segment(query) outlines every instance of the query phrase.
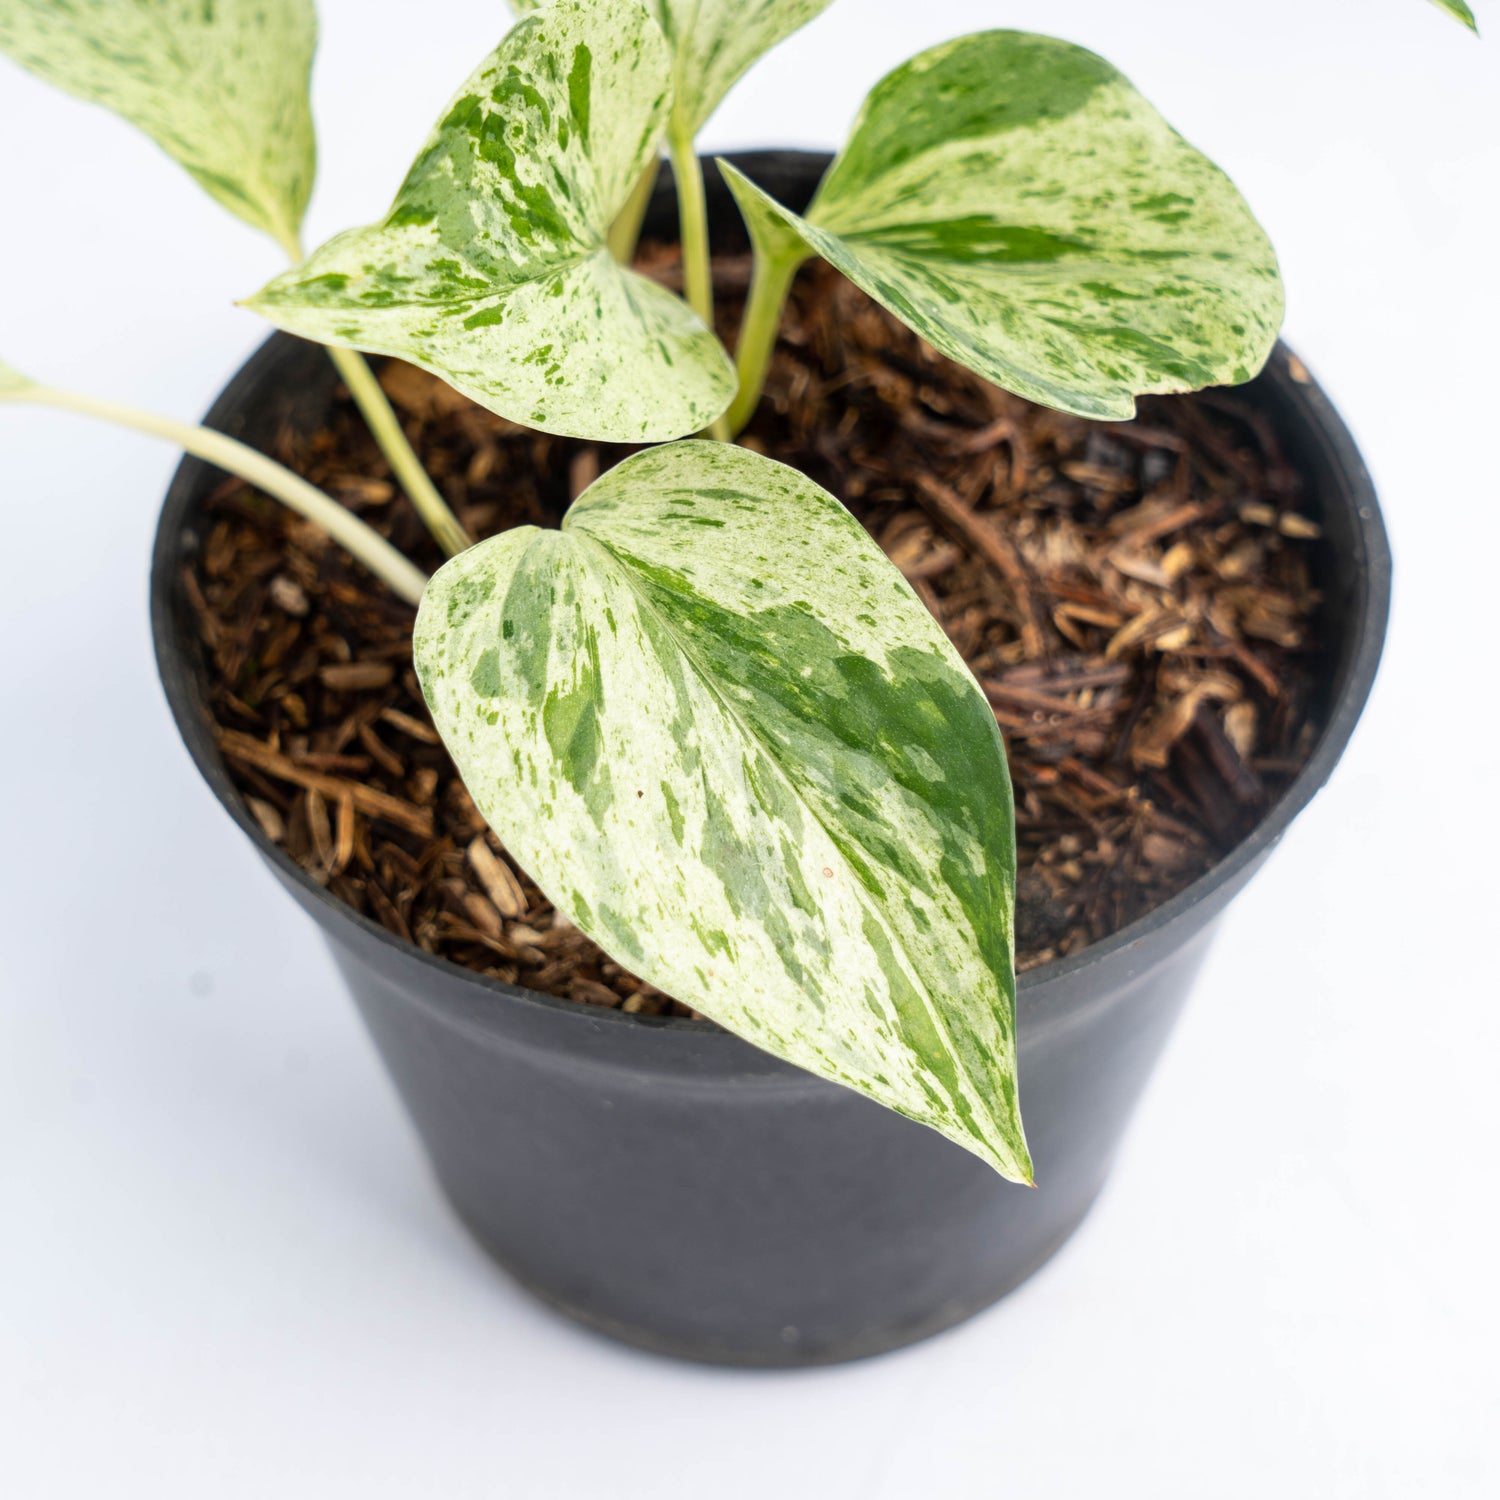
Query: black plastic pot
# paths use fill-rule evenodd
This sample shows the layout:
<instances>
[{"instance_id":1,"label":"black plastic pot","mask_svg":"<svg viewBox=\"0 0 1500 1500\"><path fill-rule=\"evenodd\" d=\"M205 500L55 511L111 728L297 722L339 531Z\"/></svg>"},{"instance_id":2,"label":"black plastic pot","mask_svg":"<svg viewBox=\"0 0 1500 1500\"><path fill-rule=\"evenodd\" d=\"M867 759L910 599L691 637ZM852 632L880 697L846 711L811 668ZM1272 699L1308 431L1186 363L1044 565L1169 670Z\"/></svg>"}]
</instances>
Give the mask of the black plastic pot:
<instances>
[{"instance_id":1,"label":"black plastic pot","mask_svg":"<svg viewBox=\"0 0 1500 1500\"><path fill-rule=\"evenodd\" d=\"M180 576L201 542L201 508L219 476L196 459L181 465L164 505L152 569L152 619L162 682L184 739L203 776L283 885L321 927L419 1131L444 1190L475 1237L527 1288L577 1320L650 1350L706 1361L775 1367L841 1361L889 1350L955 1324L1008 1292L1051 1256L1087 1213L1206 951L1215 921L1329 775L1343 750L1375 676L1387 614L1390 562L1374 491L1346 429L1321 392L1284 348L1247 392L1308 482L1309 506L1326 532L1319 562L1330 650L1322 733L1309 763L1252 836L1188 890L1102 944L1022 977L1019 1002L1021 1091L1039 1189L1012 1187L962 1149L850 1092L788 1066L705 1023L640 1018L545 997L480 977L401 942L331 897L265 838L246 810L216 750L205 706L201 654ZM252 442L267 442L282 421L318 422L336 379L322 351L276 334L233 380L206 420ZM768 152L739 158L745 170L795 207L809 198L827 157ZM716 172L709 184L713 221L726 247L743 231ZM672 233L670 190L661 190L648 229Z\"/></svg>"}]
</instances>

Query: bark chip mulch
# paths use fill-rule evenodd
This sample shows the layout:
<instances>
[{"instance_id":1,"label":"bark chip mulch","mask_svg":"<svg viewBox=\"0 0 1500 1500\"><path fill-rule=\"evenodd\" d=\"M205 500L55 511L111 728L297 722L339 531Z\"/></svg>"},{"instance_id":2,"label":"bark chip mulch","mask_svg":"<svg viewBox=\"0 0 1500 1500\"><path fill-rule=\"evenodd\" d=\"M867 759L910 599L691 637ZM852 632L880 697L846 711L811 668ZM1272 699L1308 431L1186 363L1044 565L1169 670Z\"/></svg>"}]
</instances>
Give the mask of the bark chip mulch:
<instances>
[{"instance_id":1,"label":"bark chip mulch","mask_svg":"<svg viewBox=\"0 0 1500 1500\"><path fill-rule=\"evenodd\" d=\"M1231 391L1144 400L1134 423L1099 423L1057 414L998 390L935 353L835 272L816 266L800 277L749 446L802 469L845 501L904 573L973 669L1006 736L1016 790L1020 870L1017 927L1020 966L1030 968L1097 942L1186 887L1244 837L1307 758L1318 729L1308 713L1319 677L1312 544L1320 534L1274 432ZM430 724L410 662L411 613L311 526L232 479L213 494L204 546L185 578L205 649L221 749L258 824L318 882L407 941L496 978L581 1002L653 1015L694 1013L620 968L553 910L483 823ZM573 495L628 451L537 434L489 414L422 372L391 362L380 375L421 457L474 536L521 524L556 525ZM343 393L324 427L306 437L282 433L279 456L374 525L426 568L441 562ZM715 268L730 335L748 282L748 260L723 258ZM669 284L679 276L675 250L647 246L642 267Z\"/></svg>"}]
</instances>

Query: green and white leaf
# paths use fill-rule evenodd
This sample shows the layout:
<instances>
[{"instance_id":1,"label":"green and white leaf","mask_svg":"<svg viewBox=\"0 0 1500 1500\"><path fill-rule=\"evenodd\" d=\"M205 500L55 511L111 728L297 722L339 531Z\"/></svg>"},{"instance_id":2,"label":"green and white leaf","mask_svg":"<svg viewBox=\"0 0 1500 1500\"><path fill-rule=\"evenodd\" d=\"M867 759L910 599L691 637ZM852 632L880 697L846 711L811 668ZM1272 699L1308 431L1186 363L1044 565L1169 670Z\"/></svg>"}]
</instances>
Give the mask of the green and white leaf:
<instances>
[{"instance_id":1,"label":"green and white leaf","mask_svg":"<svg viewBox=\"0 0 1500 1500\"><path fill-rule=\"evenodd\" d=\"M0 0L0 48L29 70L71 94L114 111L149 135L226 208L289 248L295 246L315 175L316 147L308 97L309 76L318 34L313 0Z\"/></svg>"},{"instance_id":2,"label":"green and white leaf","mask_svg":"<svg viewBox=\"0 0 1500 1500\"><path fill-rule=\"evenodd\" d=\"M1434 3L1477 33L1478 29L1476 19L1469 5L1463 0L1433 0Z\"/></svg>"},{"instance_id":3,"label":"green and white leaf","mask_svg":"<svg viewBox=\"0 0 1500 1500\"><path fill-rule=\"evenodd\" d=\"M675 295L618 265L605 246L609 225L658 149L670 104L671 60L659 31L636 0L561 0L518 23L472 76L430 136L382 222L336 236L300 267L274 280L247 304L284 329L322 342L402 357L441 376L478 403L517 422L576 437L616 441L665 441L704 428L725 410L735 391L735 374L718 340Z\"/></svg>"},{"instance_id":4,"label":"green and white leaf","mask_svg":"<svg viewBox=\"0 0 1500 1500\"><path fill-rule=\"evenodd\" d=\"M833 0L640 0L657 21L673 51L674 94L673 130L691 140L716 110L729 90L759 58L829 7ZM523 14L543 8L550 0L511 0L512 9Z\"/></svg>"},{"instance_id":5,"label":"green and white leaf","mask_svg":"<svg viewBox=\"0 0 1500 1500\"><path fill-rule=\"evenodd\" d=\"M1000 30L962 38L926 52L889 74L866 99L850 139L804 218L784 209L727 164L723 169L752 225L772 220L803 242L800 254L820 254L945 354L1019 395L1092 418L1129 418L1136 395L1247 380L1262 368L1282 319L1283 300L1276 255L1230 179L1177 135L1114 67L1085 50L1052 38Z\"/></svg>"},{"instance_id":6,"label":"green and white leaf","mask_svg":"<svg viewBox=\"0 0 1500 1500\"><path fill-rule=\"evenodd\" d=\"M643 451L604 475L572 507L560 532L520 527L457 556L431 580L415 627L415 662L433 717L478 807L561 912L628 968L760 1047L940 1130L1016 1180L1031 1177L1016 1097L1012 926L1015 868L1012 792L994 714L950 643L898 572L833 496L796 471L729 444L692 442Z\"/></svg>"}]
</instances>

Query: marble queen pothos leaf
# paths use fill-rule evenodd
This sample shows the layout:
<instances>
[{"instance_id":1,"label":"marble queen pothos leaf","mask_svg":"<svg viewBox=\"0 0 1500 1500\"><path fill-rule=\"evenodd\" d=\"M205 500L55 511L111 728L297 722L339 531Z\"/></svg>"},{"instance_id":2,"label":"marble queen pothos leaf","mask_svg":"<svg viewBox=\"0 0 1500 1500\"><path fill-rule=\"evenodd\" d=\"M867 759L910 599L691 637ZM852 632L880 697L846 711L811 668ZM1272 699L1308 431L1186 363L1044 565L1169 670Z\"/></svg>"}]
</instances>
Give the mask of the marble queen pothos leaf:
<instances>
[{"instance_id":1,"label":"marble queen pothos leaf","mask_svg":"<svg viewBox=\"0 0 1500 1500\"><path fill-rule=\"evenodd\" d=\"M1258 373L1274 342L1284 309L1277 263L1269 242L1230 180L1179 136L1111 65L1083 48L1030 33L995 31L961 38L919 55L877 84L805 217L790 213L727 165L725 171L764 253L782 259L820 254L944 353L1009 390L1048 405L1094 418L1130 418L1135 395L1243 381Z\"/></svg>"},{"instance_id":2,"label":"marble queen pothos leaf","mask_svg":"<svg viewBox=\"0 0 1500 1500\"><path fill-rule=\"evenodd\" d=\"M674 95L673 128L686 139L694 137L718 107L729 90L760 57L829 7L833 0L640 0L658 23L672 49L674 60ZM513 10L523 14L543 8L551 0L510 0Z\"/></svg>"},{"instance_id":3,"label":"marble queen pothos leaf","mask_svg":"<svg viewBox=\"0 0 1500 1500\"><path fill-rule=\"evenodd\" d=\"M517 422L570 436L611 441L665 441L704 428L724 411L735 391L735 374L720 343L679 298L616 263L606 247L607 229L660 144L670 106L671 58L659 30L636 0L561 0L518 23L471 77L430 136L382 222L336 236L297 268L275 279L247 304L280 327L318 341L401 357L436 373L477 402Z\"/></svg>"},{"instance_id":4,"label":"marble queen pothos leaf","mask_svg":"<svg viewBox=\"0 0 1500 1500\"><path fill-rule=\"evenodd\" d=\"M315 174L315 140L307 87L318 32L313 0L9 0L0 0L0 48L24 67L74 96L105 106L140 128L182 165L219 202L290 249L296 245Z\"/></svg>"},{"instance_id":5,"label":"marble queen pothos leaf","mask_svg":"<svg viewBox=\"0 0 1500 1500\"><path fill-rule=\"evenodd\" d=\"M1438 6L1462 22L1477 33L1478 29L1476 19L1468 4L1463 0L1432 0Z\"/></svg>"},{"instance_id":6,"label":"marble queen pothos leaf","mask_svg":"<svg viewBox=\"0 0 1500 1500\"><path fill-rule=\"evenodd\" d=\"M560 911L624 965L758 1046L944 1132L1013 1179L1031 1179L1015 1086L1013 938L1015 863L1012 792L996 720L970 673L907 583L838 501L798 472L729 444L696 441L643 451L604 475L572 506L559 532L519 527L453 558L429 583L415 629L415 662L433 717L478 807Z\"/></svg>"}]
</instances>

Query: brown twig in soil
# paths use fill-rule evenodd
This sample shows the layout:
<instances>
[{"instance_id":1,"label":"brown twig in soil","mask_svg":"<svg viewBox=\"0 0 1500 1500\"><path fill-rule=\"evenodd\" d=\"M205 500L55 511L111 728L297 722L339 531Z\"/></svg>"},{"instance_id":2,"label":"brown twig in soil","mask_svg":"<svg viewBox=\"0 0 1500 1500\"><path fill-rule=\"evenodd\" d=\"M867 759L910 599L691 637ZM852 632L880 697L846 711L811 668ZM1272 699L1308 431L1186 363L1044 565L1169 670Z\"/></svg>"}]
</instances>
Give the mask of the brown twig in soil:
<instances>
[{"instance_id":1,"label":"brown twig in soil","mask_svg":"<svg viewBox=\"0 0 1500 1500\"><path fill-rule=\"evenodd\" d=\"M993 565L1013 590L1022 621L1021 637L1028 656L1042 655L1044 643L1025 569L1014 547L989 522L973 513L952 490L929 474L919 472L913 476L918 497L937 517L958 534Z\"/></svg>"},{"instance_id":2,"label":"brown twig in soil","mask_svg":"<svg viewBox=\"0 0 1500 1500\"><path fill-rule=\"evenodd\" d=\"M387 821L424 838L431 838L434 830L432 814L363 784L332 777L297 764L247 735L231 730L219 730L218 746L227 759L253 767L279 780L283 780L324 796L348 800L354 808L371 818Z\"/></svg>"}]
</instances>

